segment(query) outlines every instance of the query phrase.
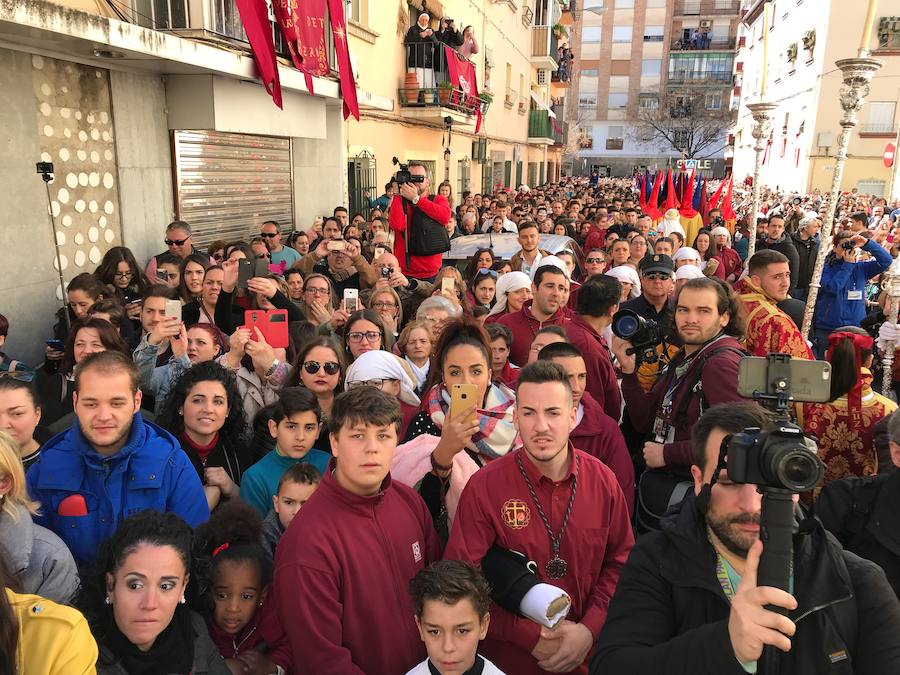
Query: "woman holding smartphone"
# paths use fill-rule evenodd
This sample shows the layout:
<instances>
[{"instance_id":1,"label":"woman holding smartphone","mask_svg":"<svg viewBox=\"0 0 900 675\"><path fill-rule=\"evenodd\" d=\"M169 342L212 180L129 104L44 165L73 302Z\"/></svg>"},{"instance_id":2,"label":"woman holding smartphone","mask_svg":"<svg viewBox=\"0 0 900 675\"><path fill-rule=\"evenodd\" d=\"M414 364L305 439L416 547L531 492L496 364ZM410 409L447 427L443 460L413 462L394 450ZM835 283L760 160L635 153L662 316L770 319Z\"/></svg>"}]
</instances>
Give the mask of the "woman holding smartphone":
<instances>
[{"instance_id":1,"label":"woman holding smartphone","mask_svg":"<svg viewBox=\"0 0 900 675\"><path fill-rule=\"evenodd\" d=\"M410 422L405 439L408 443L424 433L441 438L430 454L432 471L421 480L419 490L431 513L439 533L446 539L448 532L447 511L445 499L454 467L459 466L457 457L473 469L482 466L489 460L503 456L511 450L517 434L513 423L514 393L502 384L492 382L490 342L485 330L472 320L458 319L446 323L436 343L421 411Z\"/></svg>"}]
</instances>

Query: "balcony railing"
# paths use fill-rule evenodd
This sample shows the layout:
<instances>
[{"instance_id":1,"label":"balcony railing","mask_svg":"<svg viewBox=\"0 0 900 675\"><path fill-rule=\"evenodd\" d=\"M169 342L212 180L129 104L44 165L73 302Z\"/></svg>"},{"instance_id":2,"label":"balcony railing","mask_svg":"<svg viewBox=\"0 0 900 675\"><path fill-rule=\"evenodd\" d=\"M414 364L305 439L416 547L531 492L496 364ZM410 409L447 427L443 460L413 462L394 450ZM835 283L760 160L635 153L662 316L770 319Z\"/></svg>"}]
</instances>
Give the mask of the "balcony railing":
<instances>
[{"instance_id":1,"label":"balcony railing","mask_svg":"<svg viewBox=\"0 0 900 675\"><path fill-rule=\"evenodd\" d=\"M245 32L234 0L170 0L159 2L152 2L148 0L127 0L127 7L122 8L122 12L135 24L157 30L171 32L187 38L219 39L231 43L241 43L240 47L249 50L249 41ZM272 21L273 40L277 54L290 60L290 53L277 22ZM325 45L331 74L337 74L337 64L332 33L327 29L328 20L326 15Z\"/></svg>"},{"instance_id":2,"label":"balcony railing","mask_svg":"<svg viewBox=\"0 0 900 675\"><path fill-rule=\"evenodd\" d=\"M718 50L725 50L730 51L735 49L735 38L723 39L707 39L701 35L696 39L684 38L673 41L671 48L672 51Z\"/></svg>"},{"instance_id":3,"label":"balcony railing","mask_svg":"<svg viewBox=\"0 0 900 675\"><path fill-rule=\"evenodd\" d=\"M554 139L554 130L549 115L548 111L544 110L529 110L528 138L541 138Z\"/></svg>"},{"instance_id":4,"label":"balcony railing","mask_svg":"<svg viewBox=\"0 0 900 675\"><path fill-rule=\"evenodd\" d=\"M730 83L733 75L729 72L723 72L703 70L676 70L668 73L668 83L691 82L698 83L703 82L726 83Z\"/></svg>"},{"instance_id":5,"label":"balcony railing","mask_svg":"<svg viewBox=\"0 0 900 675\"><path fill-rule=\"evenodd\" d=\"M550 26L534 26L532 30L532 57L536 58L543 57L550 58L556 61L558 58L558 40L556 35Z\"/></svg>"},{"instance_id":6,"label":"balcony railing","mask_svg":"<svg viewBox=\"0 0 900 675\"><path fill-rule=\"evenodd\" d=\"M445 45L441 43L426 42L405 45L407 72L404 84L398 91L398 96L401 107L442 107L473 116L479 109L484 115L490 107L490 103L474 95L474 89L467 91L463 86L455 87L450 83L446 59Z\"/></svg>"},{"instance_id":7,"label":"balcony railing","mask_svg":"<svg viewBox=\"0 0 900 675\"><path fill-rule=\"evenodd\" d=\"M897 126L894 122L886 123L870 123L862 123L858 131L862 134L895 134L897 131Z\"/></svg>"},{"instance_id":8,"label":"balcony railing","mask_svg":"<svg viewBox=\"0 0 900 675\"><path fill-rule=\"evenodd\" d=\"M740 0L722 1L724 0L684 0L675 3L674 16L698 16L721 15L735 15L739 13L740 9Z\"/></svg>"}]
</instances>

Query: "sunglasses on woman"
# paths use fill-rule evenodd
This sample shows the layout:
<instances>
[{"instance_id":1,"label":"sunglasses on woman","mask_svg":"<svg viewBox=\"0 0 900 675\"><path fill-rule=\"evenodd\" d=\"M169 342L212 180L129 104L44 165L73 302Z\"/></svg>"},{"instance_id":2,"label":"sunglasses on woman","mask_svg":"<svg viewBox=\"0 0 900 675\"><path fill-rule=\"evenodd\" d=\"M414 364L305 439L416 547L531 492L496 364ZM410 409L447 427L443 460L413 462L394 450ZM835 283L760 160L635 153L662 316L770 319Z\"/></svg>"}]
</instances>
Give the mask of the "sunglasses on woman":
<instances>
[{"instance_id":1,"label":"sunglasses on woman","mask_svg":"<svg viewBox=\"0 0 900 675\"><path fill-rule=\"evenodd\" d=\"M488 268L479 268L476 274L482 276L490 276L495 279L497 278L498 274L496 271Z\"/></svg>"},{"instance_id":2,"label":"sunglasses on woman","mask_svg":"<svg viewBox=\"0 0 900 675\"><path fill-rule=\"evenodd\" d=\"M326 375L334 375L340 372L340 363L331 361L322 363L317 361L311 360L303 363L303 367L306 372L311 375L318 373L323 367Z\"/></svg>"}]
</instances>

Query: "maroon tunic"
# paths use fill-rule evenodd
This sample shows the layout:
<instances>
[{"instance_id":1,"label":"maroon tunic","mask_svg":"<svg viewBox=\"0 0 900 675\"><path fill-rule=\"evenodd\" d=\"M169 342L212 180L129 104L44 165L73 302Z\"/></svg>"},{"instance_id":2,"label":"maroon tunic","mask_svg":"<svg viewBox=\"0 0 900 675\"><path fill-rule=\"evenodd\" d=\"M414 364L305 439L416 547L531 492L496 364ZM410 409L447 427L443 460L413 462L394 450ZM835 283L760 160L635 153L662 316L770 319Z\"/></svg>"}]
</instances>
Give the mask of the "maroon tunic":
<instances>
[{"instance_id":1,"label":"maroon tunic","mask_svg":"<svg viewBox=\"0 0 900 675\"><path fill-rule=\"evenodd\" d=\"M532 301L527 301L520 311L501 315L496 321L507 326L513 334L513 343L510 347L510 354L509 359L512 363L521 367L526 365L531 344L537 332L543 327L552 325L559 326L566 326L571 320L573 314L568 307L563 306L553 315L543 322L539 321L531 312Z\"/></svg>"},{"instance_id":2,"label":"maroon tunic","mask_svg":"<svg viewBox=\"0 0 900 675\"><path fill-rule=\"evenodd\" d=\"M616 374L605 339L594 330L586 321L576 314L565 327L570 343L581 352L585 362L587 374L586 389L607 415L617 422L621 419L621 395Z\"/></svg>"}]
</instances>

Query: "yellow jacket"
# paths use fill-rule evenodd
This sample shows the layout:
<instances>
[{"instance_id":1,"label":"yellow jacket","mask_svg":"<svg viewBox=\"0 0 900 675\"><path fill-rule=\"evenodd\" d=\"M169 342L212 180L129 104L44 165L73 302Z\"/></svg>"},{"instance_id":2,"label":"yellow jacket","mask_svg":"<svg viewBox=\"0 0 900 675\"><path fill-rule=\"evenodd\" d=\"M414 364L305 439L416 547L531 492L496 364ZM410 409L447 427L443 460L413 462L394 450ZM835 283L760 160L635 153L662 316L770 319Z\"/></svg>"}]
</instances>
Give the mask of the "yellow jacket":
<instances>
[{"instance_id":1,"label":"yellow jacket","mask_svg":"<svg viewBox=\"0 0 900 675\"><path fill-rule=\"evenodd\" d=\"M17 594L6 588L7 597L18 622L17 666L20 672L29 675L92 675L96 673L96 663L98 656L98 649L84 616L74 608L58 604L35 595Z\"/></svg>"}]
</instances>

